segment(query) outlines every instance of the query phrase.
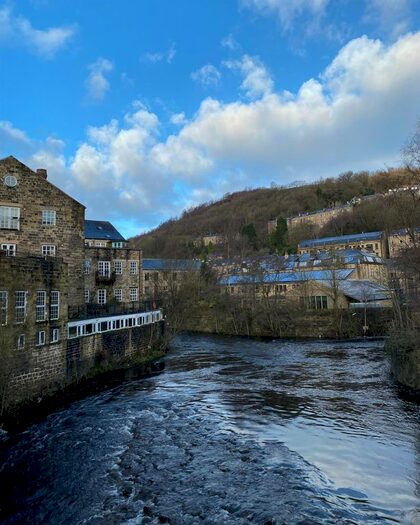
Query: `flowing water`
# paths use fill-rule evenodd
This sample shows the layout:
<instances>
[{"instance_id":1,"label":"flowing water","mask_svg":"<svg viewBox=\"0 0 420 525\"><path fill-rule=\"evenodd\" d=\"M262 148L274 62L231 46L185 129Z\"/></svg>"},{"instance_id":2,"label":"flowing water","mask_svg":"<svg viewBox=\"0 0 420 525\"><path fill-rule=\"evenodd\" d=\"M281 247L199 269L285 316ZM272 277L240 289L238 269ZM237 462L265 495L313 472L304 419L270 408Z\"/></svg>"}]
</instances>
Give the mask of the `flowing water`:
<instances>
[{"instance_id":1,"label":"flowing water","mask_svg":"<svg viewBox=\"0 0 420 525\"><path fill-rule=\"evenodd\" d=\"M420 407L399 397L391 380L382 342L264 342L239 338L188 335L177 338L166 360L166 370L158 376L130 382L74 403L5 443L0 454L0 521L5 524L124 524L161 523L184 524L206 523L211 524L420 523Z\"/></svg>"}]
</instances>

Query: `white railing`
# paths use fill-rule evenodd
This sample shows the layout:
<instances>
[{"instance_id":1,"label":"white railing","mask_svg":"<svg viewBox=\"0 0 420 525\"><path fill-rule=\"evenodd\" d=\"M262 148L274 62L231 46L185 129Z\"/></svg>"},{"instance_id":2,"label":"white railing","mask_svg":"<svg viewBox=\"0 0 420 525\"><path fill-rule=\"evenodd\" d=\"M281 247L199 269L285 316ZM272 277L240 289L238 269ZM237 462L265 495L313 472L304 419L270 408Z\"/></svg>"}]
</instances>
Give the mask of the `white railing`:
<instances>
[{"instance_id":1,"label":"white railing","mask_svg":"<svg viewBox=\"0 0 420 525\"><path fill-rule=\"evenodd\" d=\"M68 339L86 336L118 330L133 328L153 324L162 320L163 316L161 310L156 310L156 311L132 314L106 317L69 322L67 325L67 329Z\"/></svg>"}]
</instances>

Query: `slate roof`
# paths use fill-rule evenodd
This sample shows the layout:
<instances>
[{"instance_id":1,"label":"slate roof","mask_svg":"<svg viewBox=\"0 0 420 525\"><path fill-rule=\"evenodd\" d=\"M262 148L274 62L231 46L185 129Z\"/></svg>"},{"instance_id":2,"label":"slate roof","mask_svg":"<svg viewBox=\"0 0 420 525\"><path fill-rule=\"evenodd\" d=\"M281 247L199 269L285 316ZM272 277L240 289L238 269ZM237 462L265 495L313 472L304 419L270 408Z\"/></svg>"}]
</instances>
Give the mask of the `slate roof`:
<instances>
[{"instance_id":1,"label":"slate roof","mask_svg":"<svg viewBox=\"0 0 420 525\"><path fill-rule=\"evenodd\" d=\"M331 281L334 274L336 280L341 280L348 279L354 270L352 269L339 269L337 270L316 270L289 272L284 272L272 274L258 275L251 275L247 274L241 275L234 275L223 278L219 281L219 285L255 284L286 283L301 282L312 280L327 281Z\"/></svg>"},{"instance_id":2,"label":"slate roof","mask_svg":"<svg viewBox=\"0 0 420 525\"><path fill-rule=\"evenodd\" d=\"M381 240L383 233L382 231L377 231L375 232L371 232L354 234L332 237L327 237L319 239L311 239L302 241L299 243L299 247L311 247L322 246L331 244L335 244L355 242Z\"/></svg>"},{"instance_id":3,"label":"slate roof","mask_svg":"<svg viewBox=\"0 0 420 525\"><path fill-rule=\"evenodd\" d=\"M85 220L85 239L93 239L113 241L127 241L116 229L111 223L107 221L103 221Z\"/></svg>"},{"instance_id":4,"label":"slate roof","mask_svg":"<svg viewBox=\"0 0 420 525\"><path fill-rule=\"evenodd\" d=\"M169 259L155 259L143 258L142 263L142 267L144 271L185 271L192 270L196 271L200 270L201 266L201 262L196 260Z\"/></svg>"},{"instance_id":5,"label":"slate roof","mask_svg":"<svg viewBox=\"0 0 420 525\"><path fill-rule=\"evenodd\" d=\"M354 299L360 302L368 302L385 300L390 299L390 292L386 287L376 282L365 280L350 280L348 281L340 281L337 285L338 289L346 296L352 299Z\"/></svg>"}]
</instances>

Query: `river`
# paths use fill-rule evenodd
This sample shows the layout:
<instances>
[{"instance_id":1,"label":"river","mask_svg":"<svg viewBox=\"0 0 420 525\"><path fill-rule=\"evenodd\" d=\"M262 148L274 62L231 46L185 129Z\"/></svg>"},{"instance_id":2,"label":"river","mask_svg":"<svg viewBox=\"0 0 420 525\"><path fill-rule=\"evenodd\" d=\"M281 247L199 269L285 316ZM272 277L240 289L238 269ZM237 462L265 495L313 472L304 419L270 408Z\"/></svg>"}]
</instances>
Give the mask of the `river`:
<instances>
[{"instance_id":1,"label":"river","mask_svg":"<svg viewBox=\"0 0 420 525\"><path fill-rule=\"evenodd\" d=\"M73 403L3 443L0 455L0 521L4 524L85 524L94 525L163 523L180 524L288 524L420 523L420 407L399 397L390 377L382 342L260 341L212 336L185 335L176 339L166 359L166 368L161 374L142 380L131 381Z\"/></svg>"}]
</instances>

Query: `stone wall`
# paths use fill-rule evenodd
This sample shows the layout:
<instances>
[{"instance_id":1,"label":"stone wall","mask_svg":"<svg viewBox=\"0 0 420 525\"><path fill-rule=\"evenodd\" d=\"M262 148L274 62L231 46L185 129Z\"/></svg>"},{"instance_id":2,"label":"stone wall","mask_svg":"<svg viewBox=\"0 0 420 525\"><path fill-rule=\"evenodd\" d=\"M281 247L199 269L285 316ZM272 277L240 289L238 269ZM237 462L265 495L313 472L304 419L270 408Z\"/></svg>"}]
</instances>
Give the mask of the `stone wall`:
<instances>
[{"instance_id":1,"label":"stone wall","mask_svg":"<svg viewBox=\"0 0 420 525\"><path fill-rule=\"evenodd\" d=\"M9 407L24 402L28 402L41 399L83 379L101 374L106 370L122 368L144 361L163 350L161 346L163 335L163 322L154 324L68 340L56 345L42 348L31 348L24 354L16 354L13 359L13 371L10 378L7 395Z\"/></svg>"}]
</instances>

